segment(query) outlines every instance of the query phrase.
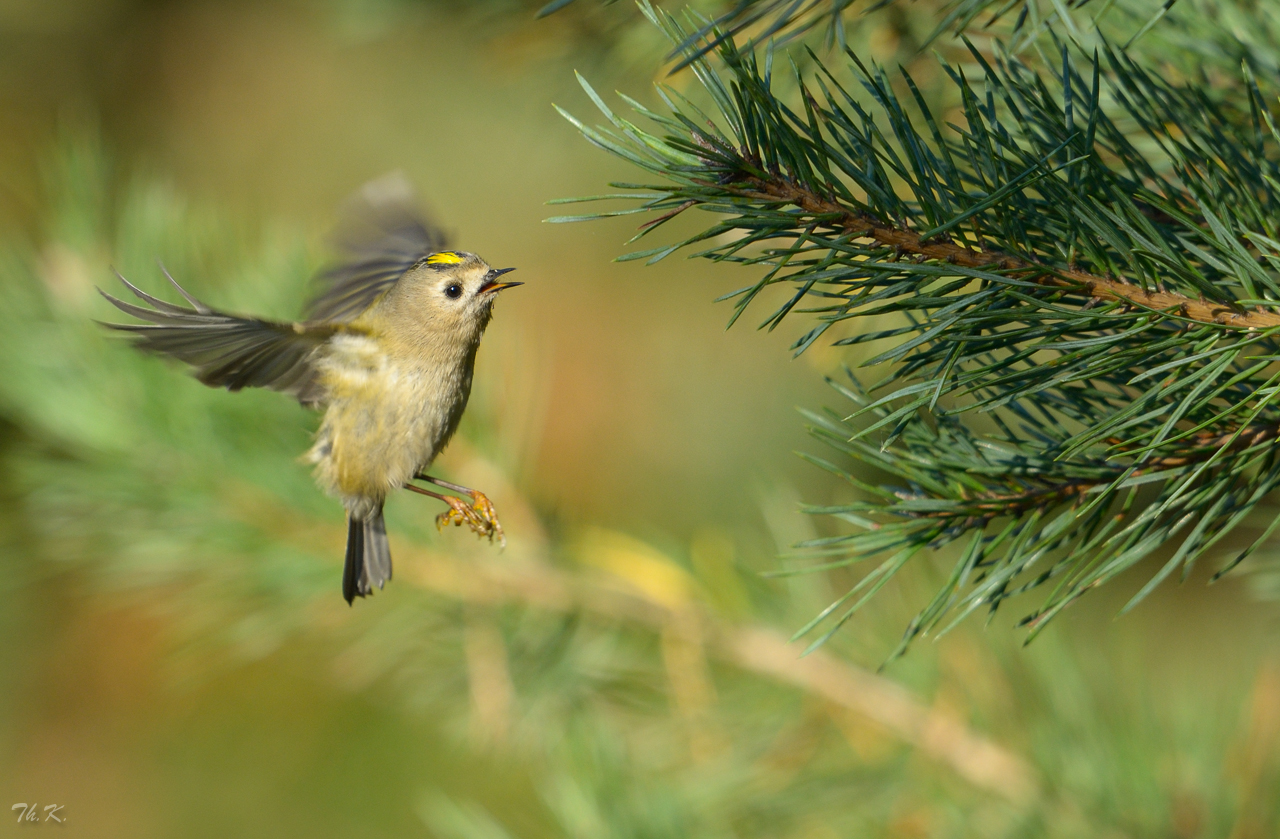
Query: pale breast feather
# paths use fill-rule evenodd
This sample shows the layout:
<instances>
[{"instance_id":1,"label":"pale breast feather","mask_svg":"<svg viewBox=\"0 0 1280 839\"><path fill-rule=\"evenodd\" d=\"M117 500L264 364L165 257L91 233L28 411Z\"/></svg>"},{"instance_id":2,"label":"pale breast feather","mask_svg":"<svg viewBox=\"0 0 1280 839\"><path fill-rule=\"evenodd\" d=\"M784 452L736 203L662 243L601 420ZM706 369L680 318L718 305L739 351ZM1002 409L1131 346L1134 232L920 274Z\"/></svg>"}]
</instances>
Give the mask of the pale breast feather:
<instances>
[{"instance_id":1,"label":"pale breast feather","mask_svg":"<svg viewBox=\"0 0 1280 839\"><path fill-rule=\"evenodd\" d=\"M312 456L327 484L343 496L383 494L406 483L433 459L452 413L439 404L447 385L439 370L430 371L395 362L384 353L375 340L365 335L337 335L318 364L328 396L329 407Z\"/></svg>"}]
</instances>

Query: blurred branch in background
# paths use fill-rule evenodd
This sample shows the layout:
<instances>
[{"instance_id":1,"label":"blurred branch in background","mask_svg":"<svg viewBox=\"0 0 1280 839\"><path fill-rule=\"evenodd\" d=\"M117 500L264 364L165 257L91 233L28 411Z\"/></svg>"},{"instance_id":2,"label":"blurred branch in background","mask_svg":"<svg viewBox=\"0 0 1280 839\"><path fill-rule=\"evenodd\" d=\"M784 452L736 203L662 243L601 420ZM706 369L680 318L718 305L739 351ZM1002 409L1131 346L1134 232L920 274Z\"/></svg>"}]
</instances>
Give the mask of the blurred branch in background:
<instances>
[{"instance_id":1,"label":"blurred branch in background","mask_svg":"<svg viewBox=\"0 0 1280 839\"><path fill-rule=\"evenodd\" d=\"M1278 69L1274 15L1258 14L1255 4L1246 0L1116 0L1097 4L1086 0L944 0L928 3L892 0L721 0L704 2L654 3L655 7L676 15L687 8L696 12L696 21L669 52L673 72L714 51L728 39L747 52L771 43L782 48L816 33L824 48L843 50L853 45L849 38L875 21L886 10L898 17L927 21L928 27L918 46L946 47L947 36L996 36L1015 52L1031 48L1049 33L1056 32L1090 48L1108 43L1134 46L1154 60L1182 65L1183 70L1198 65L1233 71L1244 59L1256 66ZM536 12L539 18L559 12L578 0L552 0ZM1169 51L1171 37L1178 47ZM601 0L607 6L617 0Z\"/></svg>"},{"instance_id":2,"label":"blurred branch in background","mask_svg":"<svg viewBox=\"0 0 1280 839\"><path fill-rule=\"evenodd\" d=\"M779 38L783 43L802 36L820 26L828 43L844 48L846 44L846 13L855 5L853 0L728 0L706 7L707 21L672 50L671 57L677 60L677 70L717 46L719 40L750 33L754 42ZM577 0L552 0L536 12L539 18L558 12ZM617 0L604 0L609 4ZM876 7L888 4L878 3Z\"/></svg>"},{"instance_id":3,"label":"blurred branch in background","mask_svg":"<svg viewBox=\"0 0 1280 839\"><path fill-rule=\"evenodd\" d=\"M460 562L438 554L411 554L412 580L428 590L470 603L497 605L508 603L566 614L588 614L659 633L666 646L687 645L697 649L693 658L665 655L668 678L678 702L681 686L707 678L700 671L706 652L755 676L766 677L862 715L951 769L968 782L1021 806L1035 802L1039 786L1035 771L1019 757L969 730L962 722L928 708L900 685L821 652L802 658L784 636L764 626L742 626L718 620L697 603L678 598L673 603L642 596L652 582L642 576L637 582L633 556L618 557L622 562L609 563L608 546L591 545L607 554L590 558L593 563L607 562L630 576L614 582L564 574L541 562L528 565ZM491 677L486 659L469 657L473 696L485 697L475 705L481 716L486 716L482 704L497 692L481 687L503 681Z\"/></svg>"}]
</instances>

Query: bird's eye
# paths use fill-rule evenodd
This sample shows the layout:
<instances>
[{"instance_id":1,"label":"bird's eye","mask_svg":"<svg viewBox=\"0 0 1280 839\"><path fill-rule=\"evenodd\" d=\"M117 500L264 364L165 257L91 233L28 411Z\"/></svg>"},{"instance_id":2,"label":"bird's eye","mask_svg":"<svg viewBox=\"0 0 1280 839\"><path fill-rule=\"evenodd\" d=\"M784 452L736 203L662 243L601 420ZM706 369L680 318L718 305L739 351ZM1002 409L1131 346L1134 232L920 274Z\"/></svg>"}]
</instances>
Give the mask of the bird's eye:
<instances>
[{"instance_id":1,"label":"bird's eye","mask_svg":"<svg viewBox=\"0 0 1280 839\"><path fill-rule=\"evenodd\" d=\"M445 292L446 296L452 299L456 299L460 297L462 293L462 289L461 286L455 283L446 287Z\"/></svg>"}]
</instances>

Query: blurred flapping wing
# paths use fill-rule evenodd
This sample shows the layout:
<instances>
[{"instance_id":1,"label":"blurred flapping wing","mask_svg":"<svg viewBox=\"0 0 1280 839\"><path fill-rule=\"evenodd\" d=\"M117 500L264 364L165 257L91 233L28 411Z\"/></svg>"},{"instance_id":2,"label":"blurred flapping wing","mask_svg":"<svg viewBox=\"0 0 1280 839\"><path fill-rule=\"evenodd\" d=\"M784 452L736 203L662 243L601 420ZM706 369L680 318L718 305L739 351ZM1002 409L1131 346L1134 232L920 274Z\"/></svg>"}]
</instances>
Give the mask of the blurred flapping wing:
<instances>
[{"instance_id":1,"label":"blurred flapping wing","mask_svg":"<svg viewBox=\"0 0 1280 839\"><path fill-rule=\"evenodd\" d=\"M334 241L341 254L337 263L319 274L316 279L318 291L306 310L308 317L315 321L346 322L357 317L398 280L402 274L425 256L447 248L446 235L423 215L411 186L402 174L394 173L367 183L347 202Z\"/></svg>"},{"instance_id":2,"label":"blurred flapping wing","mask_svg":"<svg viewBox=\"0 0 1280 839\"><path fill-rule=\"evenodd\" d=\"M150 307L132 305L100 291L105 298L123 312L148 322L144 324L103 323L109 328L132 333L140 349L177 358L193 366L197 378L207 385L235 391L245 387L264 387L295 396L303 405L314 406L323 401L323 391L312 362L315 352L337 331L333 325L286 323L227 314L213 310L190 295L169 276L170 281L192 308L178 306L147 294L117 274L123 284Z\"/></svg>"}]
</instances>

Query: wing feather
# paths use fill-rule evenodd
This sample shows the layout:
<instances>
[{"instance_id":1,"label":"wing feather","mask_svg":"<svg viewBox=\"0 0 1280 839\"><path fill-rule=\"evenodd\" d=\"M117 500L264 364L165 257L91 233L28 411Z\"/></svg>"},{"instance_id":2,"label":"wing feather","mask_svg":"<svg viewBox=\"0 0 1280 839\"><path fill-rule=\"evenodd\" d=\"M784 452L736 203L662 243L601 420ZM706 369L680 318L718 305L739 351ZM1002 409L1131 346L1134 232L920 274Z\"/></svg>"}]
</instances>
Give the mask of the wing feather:
<instances>
[{"instance_id":1,"label":"wing feather","mask_svg":"<svg viewBox=\"0 0 1280 839\"><path fill-rule=\"evenodd\" d=\"M174 279L168 278L192 308L176 305L148 294L117 274L122 283L149 307L130 304L102 291L99 292L118 309L148 323L138 324L103 323L107 327L132 334L139 349L173 357L190 364L201 383L234 391L247 387L264 387L292 395L305 405L317 405L325 398L314 363L316 353L337 330L333 324L294 324L233 315L213 310L187 293Z\"/></svg>"},{"instance_id":2,"label":"wing feather","mask_svg":"<svg viewBox=\"0 0 1280 839\"><path fill-rule=\"evenodd\" d=\"M447 236L422 213L413 190L403 174L394 173L367 184L348 201L334 241L342 256L335 264L317 276L317 293L307 308L308 317L315 321L347 322L357 317L416 263L430 254L447 248Z\"/></svg>"}]
</instances>

